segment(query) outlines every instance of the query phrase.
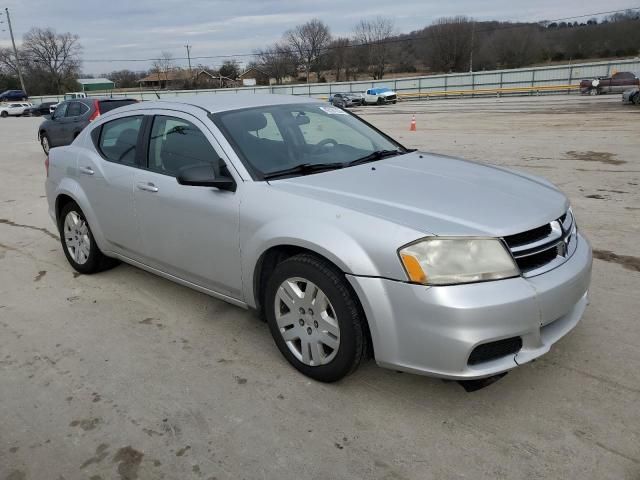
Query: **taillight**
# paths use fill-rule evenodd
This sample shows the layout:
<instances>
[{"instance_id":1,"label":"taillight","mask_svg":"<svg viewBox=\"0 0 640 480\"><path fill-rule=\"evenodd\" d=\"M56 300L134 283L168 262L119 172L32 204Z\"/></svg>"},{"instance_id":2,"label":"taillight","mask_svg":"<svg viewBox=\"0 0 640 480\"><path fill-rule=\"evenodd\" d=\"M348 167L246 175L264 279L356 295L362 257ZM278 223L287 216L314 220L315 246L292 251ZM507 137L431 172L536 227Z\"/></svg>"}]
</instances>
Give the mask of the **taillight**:
<instances>
[{"instance_id":1,"label":"taillight","mask_svg":"<svg viewBox=\"0 0 640 480\"><path fill-rule=\"evenodd\" d=\"M47 155L45 159L45 163L46 175L47 179L49 176L49 155Z\"/></svg>"},{"instance_id":2,"label":"taillight","mask_svg":"<svg viewBox=\"0 0 640 480\"><path fill-rule=\"evenodd\" d=\"M101 114L99 106L99 102L100 101L96 100L94 102L94 113L88 118L89 122L91 122L97 119L100 115Z\"/></svg>"}]
</instances>

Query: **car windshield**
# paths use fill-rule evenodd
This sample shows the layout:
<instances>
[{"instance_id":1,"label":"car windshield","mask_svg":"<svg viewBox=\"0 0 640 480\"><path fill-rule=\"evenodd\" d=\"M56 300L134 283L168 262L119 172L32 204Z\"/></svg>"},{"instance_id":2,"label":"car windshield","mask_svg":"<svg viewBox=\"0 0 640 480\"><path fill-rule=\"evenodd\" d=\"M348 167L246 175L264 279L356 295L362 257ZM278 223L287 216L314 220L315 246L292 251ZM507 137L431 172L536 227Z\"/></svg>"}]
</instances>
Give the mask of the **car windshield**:
<instances>
[{"instance_id":1,"label":"car windshield","mask_svg":"<svg viewBox=\"0 0 640 480\"><path fill-rule=\"evenodd\" d=\"M215 121L254 177L261 179L274 173L300 166L310 167L328 165L348 166L357 160L368 157L377 152L407 152L402 146L374 129L356 117L339 108L322 104L297 104L269 106L224 112L211 116ZM310 172L314 168L306 168Z\"/></svg>"}]
</instances>

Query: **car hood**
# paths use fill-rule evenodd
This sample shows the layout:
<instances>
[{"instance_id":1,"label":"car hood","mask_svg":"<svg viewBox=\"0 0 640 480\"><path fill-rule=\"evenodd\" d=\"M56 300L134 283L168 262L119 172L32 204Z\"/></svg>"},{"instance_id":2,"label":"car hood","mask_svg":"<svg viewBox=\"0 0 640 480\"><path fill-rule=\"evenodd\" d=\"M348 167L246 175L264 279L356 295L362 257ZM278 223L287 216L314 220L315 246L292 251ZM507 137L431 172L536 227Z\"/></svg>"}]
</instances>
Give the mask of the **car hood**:
<instances>
[{"instance_id":1,"label":"car hood","mask_svg":"<svg viewBox=\"0 0 640 480\"><path fill-rule=\"evenodd\" d=\"M414 229L427 234L501 236L522 232L545 224L561 216L569 206L566 196L547 181L534 176L497 167L439 155L415 152L353 167L269 182L272 187L302 197L311 198L332 205L379 217Z\"/></svg>"}]
</instances>

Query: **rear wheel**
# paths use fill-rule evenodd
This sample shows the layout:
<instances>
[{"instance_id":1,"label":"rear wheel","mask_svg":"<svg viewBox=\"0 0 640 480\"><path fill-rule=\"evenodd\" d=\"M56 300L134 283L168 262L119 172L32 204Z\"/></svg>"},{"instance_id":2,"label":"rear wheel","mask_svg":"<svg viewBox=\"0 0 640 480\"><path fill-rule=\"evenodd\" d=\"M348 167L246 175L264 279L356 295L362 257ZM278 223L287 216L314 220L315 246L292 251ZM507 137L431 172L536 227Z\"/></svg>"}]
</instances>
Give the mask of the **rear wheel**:
<instances>
[{"instance_id":1,"label":"rear wheel","mask_svg":"<svg viewBox=\"0 0 640 480\"><path fill-rule=\"evenodd\" d=\"M334 382L353 372L358 366L365 355L366 341L364 330L364 317L359 306L342 273L329 263L311 254L300 254L283 261L277 265L267 284L264 306L267 320L273 337L278 348L283 355L297 370L310 377L323 382Z\"/></svg>"},{"instance_id":2,"label":"rear wheel","mask_svg":"<svg viewBox=\"0 0 640 480\"><path fill-rule=\"evenodd\" d=\"M50 142L48 137L46 133L42 133L40 137L40 142L42 147L45 154L48 155L50 151Z\"/></svg>"},{"instance_id":3,"label":"rear wheel","mask_svg":"<svg viewBox=\"0 0 640 480\"><path fill-rule=\"evenodd\" d=\"M1 117L4 118L8 117L8 113L5 109L5 111L2 111L0 114Z\"/></svg>"},{"instance_id":4,"label":"rear wheel","mask_svg":"<svg viewBox=\"0 0 640 480\"><path fill-rule=\"evenodd\" d=\"M75 270L84 274L90 274L105 270L117 264L117 261L104 255L100 250L94 238L88 223L82 211L75 202L69 202L62 209L59 219L59 229L63 250L68 261Z\"/></svg>"}]
</instances>

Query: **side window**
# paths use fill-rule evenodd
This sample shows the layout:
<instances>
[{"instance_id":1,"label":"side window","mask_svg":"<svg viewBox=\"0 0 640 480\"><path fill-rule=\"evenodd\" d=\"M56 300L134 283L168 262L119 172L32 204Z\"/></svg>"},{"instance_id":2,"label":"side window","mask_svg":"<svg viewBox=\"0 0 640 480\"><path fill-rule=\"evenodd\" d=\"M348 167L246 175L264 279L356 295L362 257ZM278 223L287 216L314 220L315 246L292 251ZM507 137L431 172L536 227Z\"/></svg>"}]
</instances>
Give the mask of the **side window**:
<instances>
[{"instance_id":1,"label":"side window","mask_svg":"<svg viewBox=\"0 0 640 480\"><path fill-rule=\"evenodd\" d=\"M181 168L207 164L213 165L216 171L220 164L220 157L202 131L188 121L179 118L163 116L155 116L149 141L148 166L151 170L168 175L176 176Z\"/></svg>"},{"instance_id":2,"label":"side window","mask_svg":"<svg viewBox=\"0 0 640 480\"><path fill-rule=\"evenodd\" d=\"M68 105L67 103L63 103L58 105L55 109L53 117L54 119L58 119L63 117L65 116Z\"/></svg>"},{"instance_id":3,"label":"side window","mask_svg":"<svg viewBox=\"0 0 640 480\"><path fill-rule=\"evenodd\" d=\"M70 102L68 105L65 117L75 117L80 115L81 113L81 104L78 102Z\"/></svg>"},{"instance_id":4,"label":"side window","mask_svg":"<svg viewBox=\"0 0 640 480\"><path fill-rule=\"evenodd\" d=\"M135 165L137 141L143 118L142 116L132 116L118 119L106 123L102 126L100 138L98 143L100 151L105 158L110 161L127 165Z\"/></svg>"}]
</instances>

